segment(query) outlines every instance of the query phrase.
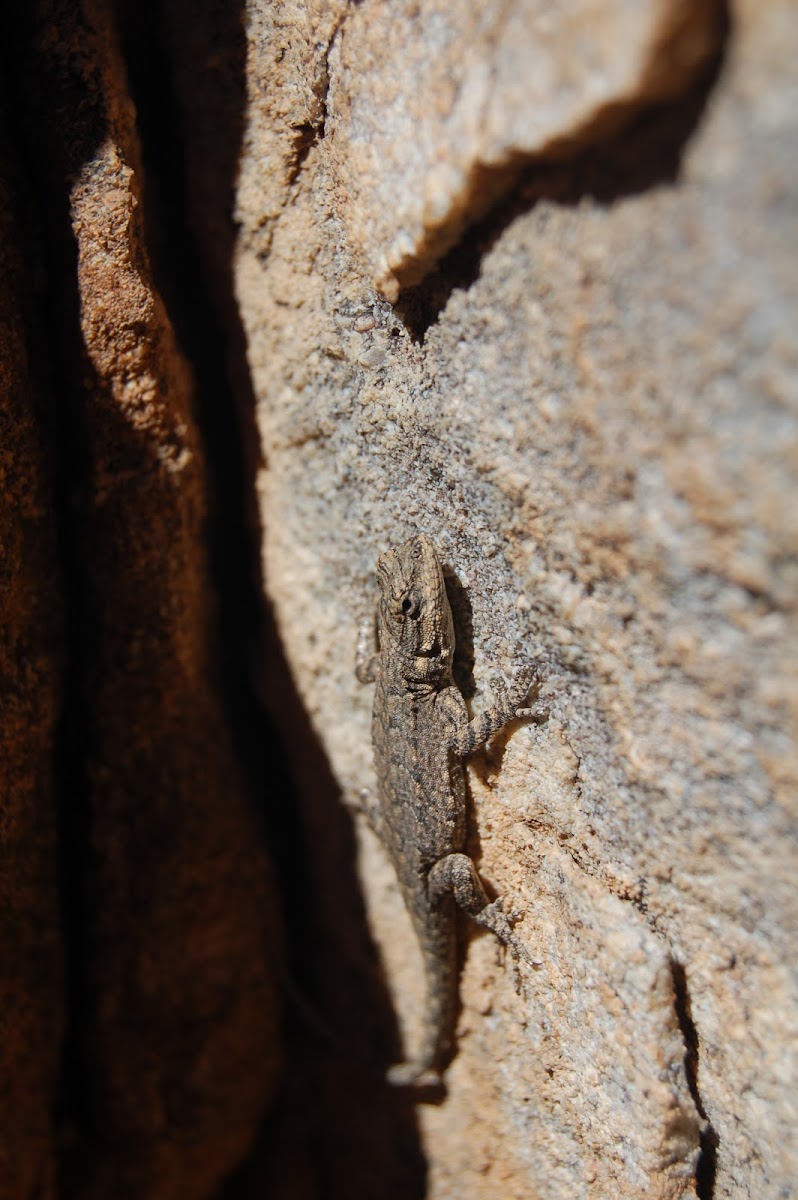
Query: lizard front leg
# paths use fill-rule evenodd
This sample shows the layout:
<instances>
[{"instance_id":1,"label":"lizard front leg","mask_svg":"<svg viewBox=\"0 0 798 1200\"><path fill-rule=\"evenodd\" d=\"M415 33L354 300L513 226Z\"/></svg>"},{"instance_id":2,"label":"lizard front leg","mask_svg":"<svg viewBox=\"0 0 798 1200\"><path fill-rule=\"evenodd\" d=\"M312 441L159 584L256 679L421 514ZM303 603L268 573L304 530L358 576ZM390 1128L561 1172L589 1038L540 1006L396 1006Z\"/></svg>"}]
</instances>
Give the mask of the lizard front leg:
<instances>
[{"instance_id":1,"label":"lizard front leg","mask_svg":"<svg viewBox=\"0 0 798 1200\"><path fill-rule=\"evenodd\" d=\"M359 682L363 684L375 682L379 661L379 653L377 644L376 615L373 611L370 616L362 621L358 629L358 636L356 646L356 660L355 673Z\"/></svg>"},{"instance_id":2,"label":"lizard front leg","mask_svg":"<svg viewBox=\"0 0 798 1200\"><path fill-rule=\"evenodd\" d=\"M531 664L526 664L519 669L509 689L501 679L494 686L494 704L469 722L465 718L465 709L460 701L449 714L454 726L449 739L449 746L452 752L461 759L466 757L512 720L518 717L533 716L535 712L522 706L538 676L537 668Z\"/></svg>"}]
</instances>

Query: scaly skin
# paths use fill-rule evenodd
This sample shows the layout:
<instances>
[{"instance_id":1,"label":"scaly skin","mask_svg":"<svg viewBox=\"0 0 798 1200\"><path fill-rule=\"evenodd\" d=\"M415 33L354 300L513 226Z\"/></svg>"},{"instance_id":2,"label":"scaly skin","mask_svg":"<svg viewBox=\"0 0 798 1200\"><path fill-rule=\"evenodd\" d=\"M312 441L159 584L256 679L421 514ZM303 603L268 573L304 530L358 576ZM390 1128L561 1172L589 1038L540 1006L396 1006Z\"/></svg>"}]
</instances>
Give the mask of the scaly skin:
<instances>
[{"instance_id":1,"label":"scaly skin","mask_svg":"<svg viewBox=\"0 0 798 1200\"><path fill-rule=\"evenodd\" d=\"M419 535L382 555L378 561L377 647L369 655L365 638L360 639L357 674L362 682L375 681L372 732L378 790L377 803L370 815L377 833L391 856L423 955L427 990L427 1008L422 1045L417 1058L391 1068L391 1081L416 1085L439 1084L452 1042L457 995L456 906L496 934L519 959L534 963L496 902L489 902L472 860L463 852L466 838L466 803L463 760L513 718L531 714L522 707L536 674L531 665L522 667L509 690L501 686L492 707L469 722L465 702L453 680L454 628L441 567L434 546L426 535Z\"/></svg>"}]
</instances>

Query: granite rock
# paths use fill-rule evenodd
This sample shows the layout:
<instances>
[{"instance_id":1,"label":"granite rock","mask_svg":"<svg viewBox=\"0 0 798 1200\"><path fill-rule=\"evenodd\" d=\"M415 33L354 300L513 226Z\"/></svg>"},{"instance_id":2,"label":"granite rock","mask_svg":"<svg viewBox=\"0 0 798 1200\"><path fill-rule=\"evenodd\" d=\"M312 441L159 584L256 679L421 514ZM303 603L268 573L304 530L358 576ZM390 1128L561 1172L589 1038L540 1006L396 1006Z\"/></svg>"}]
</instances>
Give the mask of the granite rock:
<instances>
[{"instance_id":1,"label":"granite rock","mask_svg":"<svg viewBox=\"0 0 798 1200\"><path fill-rule=\"evenodd\" d=\"M470 775L479 870L525 914L516 930L545 961L534 975L517 979L489 939L470 940L462 981L463 1010L446 1103L421 1112L433 1197L715 1196L786 1196L798 1171L794 1121L796 998L795 801L796 303L795 12L789 3L736 3L729 15L703 6L636 6L633 38L622 6L593 5L592 20L608 37L581 41L557 7L542 38L531 6L510 6L517 37L489 5L422 19L434 6L401 7L393 25L383 5L367 2L343 11L304 6L289 40L269 9L250 7L248 71L250 114L238 198L237 294L246 331L265 463L259 483L267 586L292 672L346 799L373 784L369 740L370 692L354 683L351 646L370 601L376 555L420 529L431 535L459 585L464 680L476 710L487 702L489 678L529 654L540 659L551 715L543 727L521 727L473 762ZM418 1035L418 971L412 936L382 851L361 828L361 869L373 923L409 1042ZM532 45L549 69L525 75L471 21L504 29L511 48ZM469 133L470 90L455 87L473 69L485 82L473 138ZM502 199L478 185L481 171L515 167Z\"/></svg>"}]
</instances>

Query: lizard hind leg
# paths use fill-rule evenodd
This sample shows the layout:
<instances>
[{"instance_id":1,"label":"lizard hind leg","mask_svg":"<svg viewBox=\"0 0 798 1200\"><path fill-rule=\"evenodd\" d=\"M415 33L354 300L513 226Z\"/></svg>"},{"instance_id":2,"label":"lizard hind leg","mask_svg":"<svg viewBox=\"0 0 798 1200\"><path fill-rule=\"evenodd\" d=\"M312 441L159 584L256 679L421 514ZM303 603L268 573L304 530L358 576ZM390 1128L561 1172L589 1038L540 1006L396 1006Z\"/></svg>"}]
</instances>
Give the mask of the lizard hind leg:
<instances>
[{"instance_id":1,"label":"lizard hind leg","mask_svg":"<svg viewBox=\"0 0 798 1200\"><path fill-rule=\"evenodd\" d=\"M429 891L431 899L438 900L448 893L453 897L458 906L476 922L490 930L509 948L516 958L525 961L530 965L539 965L513 931L510 921L502 909L500 899L490 902L472 860L464 853L452 853L439 860L429 873Z\"/></svg>"}]
</instances>

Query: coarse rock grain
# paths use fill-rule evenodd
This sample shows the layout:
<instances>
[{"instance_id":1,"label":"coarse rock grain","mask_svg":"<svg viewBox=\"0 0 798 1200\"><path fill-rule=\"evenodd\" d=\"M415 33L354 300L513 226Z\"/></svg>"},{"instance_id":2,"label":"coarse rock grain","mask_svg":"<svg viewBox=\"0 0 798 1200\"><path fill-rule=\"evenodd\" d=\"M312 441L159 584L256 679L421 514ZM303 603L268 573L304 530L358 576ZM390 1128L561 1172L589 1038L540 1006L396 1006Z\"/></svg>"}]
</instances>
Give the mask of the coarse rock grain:
<instances>
[{"instance_id":1,"label":"coarse rock grain","mask_svg":"<svg viewBox=\"0 0 798 1200\"><path fill-rule=\"evenodd\" d=\"M491 123L470 140L459 133L456 81L478 67L482 44L459 8L435 23L369 1L334 13L304 5L288 39L268 8L250 5L248 84L251 109L238 201L237 293L248 341L265 465L259 483L267 585L291 668L345 796L372 784L368 691L355 684L351 654L378 552L423 529L465 589L459 628L474 640L475 709L485 702L490 676L525 653L540 656L551 694L548 724L518 729L471 766L479 870L525 914L515 929L546 962L536 977L516 979L488 939L472 941L464 964L459 1047L445 1104L421 1111L433 1198L705 1195L784 1197L797 1176L794 1103L796 1072L795 727L796 705L796 258L796 15L791 3L735 3L723 58L698 73L718 26L705 23L683 72L672 73L662 5L639 6L634 66L628 69L623 6L593 5L595 26L607 21L605 92L597 99L568 23L552 9L549 40L539 40L525 6L510 6L524 37L552 66L520 83L494 47L484 84ZM522 176L507 201L411 294L396 295L484 210L459 177L428 207L431 164L525 161L573 137L573 157ZM362 872L371 914L409 1039L418 1034L412 937L381 851L362 830ZM544 111L546 128L533 143L518 136L524 113ZM627 118L609 132L599 115L621 101ZM289 153L297 122L311 129L299 155ZM264 83L278 58L281 72L271 92ZM585 92L566 98L568 71Z\"/></svg>"}]
</instances>

